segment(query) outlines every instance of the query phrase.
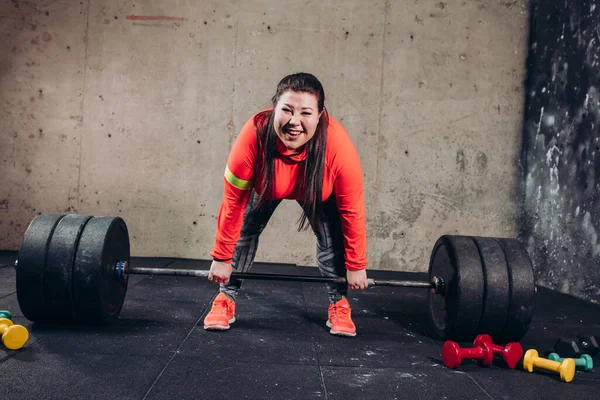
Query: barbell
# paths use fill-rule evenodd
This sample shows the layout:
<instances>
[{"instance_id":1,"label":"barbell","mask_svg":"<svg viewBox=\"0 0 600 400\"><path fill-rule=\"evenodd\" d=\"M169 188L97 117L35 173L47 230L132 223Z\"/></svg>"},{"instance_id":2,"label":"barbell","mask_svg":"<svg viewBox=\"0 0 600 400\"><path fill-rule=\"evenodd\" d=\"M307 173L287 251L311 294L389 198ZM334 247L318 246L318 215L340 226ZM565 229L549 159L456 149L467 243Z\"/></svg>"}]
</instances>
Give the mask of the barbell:
<instances>
[{"instance_id":1,"label":"barbell","mask_svg":"<svg viewBox=\"0 0 600 400\"><path fill-rule=\"evenodd\" d=\"M64 324L111 324L118 318L126 296L129 275L138 274L207 277L209 271L201 270L138 267L132 264L130 258L130 243L127 225L122 218L105 216L42 214L34 218L27 228L15 263L18 304L27 320L39 323ZM434 331L441 339L472 340L477 334L488 334L498 343L518 341L526 334L532 320L535 286L532 263L524 247L516 239L457 235L443 235L435 242L429 263L428 281L404 280L381 280L369 279L369 285L420 288L428 289L428 314ZM345 278L249 273L233 273L231 278L326 283L346 283Z\"/></svg>"}]
</instances>

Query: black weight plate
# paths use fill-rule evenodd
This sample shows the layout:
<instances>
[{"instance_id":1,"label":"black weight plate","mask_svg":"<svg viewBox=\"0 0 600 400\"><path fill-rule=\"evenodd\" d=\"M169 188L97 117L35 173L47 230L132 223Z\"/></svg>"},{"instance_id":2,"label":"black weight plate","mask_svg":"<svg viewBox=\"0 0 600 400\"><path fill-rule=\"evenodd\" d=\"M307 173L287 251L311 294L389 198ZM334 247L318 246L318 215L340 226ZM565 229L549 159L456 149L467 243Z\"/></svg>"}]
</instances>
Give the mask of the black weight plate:
<instances>
[{"instance_id":1,"label":"black weight plate","mask_svg":"<svg viewBox=\"0 0 600 400\"><path fill-rule=\"evenodd\" d=\"M445 283L445 292L441 294L435 294L432 289L429 293L429 309L431 322L436 333L444 339L452 339L457 341L471 340L476 336L482 312L484 279L479 252L472 238L465 236L446 235L439 238L434 247L430 261L429 270L430 280L435 276L443 278Z\"/></svg>"},{"instance_id":2,"label":"black weight plate","mask_svg":"<svg viewBox=\"0 0 600 400\"><path fill-rule=\"evenodd\" d=\"M44 276L44 289L45 311L44 315L39 322L54 323L66 323L74 321L72 277L74 260L80 237L86 224L91 217L86 215L68 214L61 219L54 231L49 244Z\"/></svg>"},{"instance_id":3,"label":"black weight plate","mask_svg":"<svg viewBox=\"0 0 600 400\"><path fill-rule=\"evenodd\" d=\"M28 227L24 235L24 239L20 247L17 260L16 277L17 299L21 310L24 316L29 320L34 322L40 319L44 314L44 290L43 286L44 272L49 243L56 226L64 215L42 214L34 218Z\"/></svg>"},{"instance_id":4,"label":"black weight plate","mask_svg":"<svg viewBox=\"0 0 600 400\"><path fill-rule=\"evenodd\" d=\"M525 248L518 240L514 239L498 238L498 241L503 249L507 262L508 272L510 287L510 300L506 324L504 330L504 335L498 338L499 343L515 342L521 340L527 332L530 326L532 320L534 305L534 299L536 291L535 286L535 281L532 262Z\"/></svg>"},{"instance_id":5,"label":"black weight plate","mask_svg":"<svg viewBox=\"0 0 600 400\"><path fill-rule=\"evenodd\" d=\"M479 250L483 270L484 282L484 294L483 309L479 327L478 334L489 334L494 340L502 335L506 324L510 298L510 287L506 260L503 249L495 238L474 237L473 239Z\"/></svg>"},{"instance_id":6,"label":"black weight plate","mask_svg":"<svg viewBox=\"0 0 600 400\"><path fill-rule=\"evenodd\" d=\"M93 324L108 324L117 319L124 303L128 281L128 275L124 274L118 276L115 272L115 267L119 261L130 263L130 244L127 226L120 217L94 217L88 223L81 237L73 270L73 287L75 311L78 322Z\"/></svg>"},{"instance_id":7,"label":"black weight plate","mask_svg":"<svg viewBox=\"0 0 600 400\"><path fill-rule=\"evenodd\" d=\"M446 296L450 291L455 289L450 286L455 280L456 270L452 263L447 247L440 240L435 245L431 256L429 268L429 277L431 281L435 277L440 277L444 282L445 292L437 294L431 288L428 295L429 303L429 313L433 328L436 334L443 338L447 338L449 332L452 327L449 324Z\"/></svg>"}]
</instances>

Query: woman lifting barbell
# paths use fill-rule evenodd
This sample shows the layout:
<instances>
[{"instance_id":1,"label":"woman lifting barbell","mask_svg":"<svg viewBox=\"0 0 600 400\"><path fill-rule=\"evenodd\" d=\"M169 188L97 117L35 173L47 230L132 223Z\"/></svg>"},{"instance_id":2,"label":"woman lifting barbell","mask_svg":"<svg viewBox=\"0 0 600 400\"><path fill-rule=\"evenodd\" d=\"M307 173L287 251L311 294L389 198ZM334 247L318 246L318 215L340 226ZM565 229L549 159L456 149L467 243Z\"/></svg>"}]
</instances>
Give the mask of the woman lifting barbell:
<instances>
[{"instance_id":1,"label":"woman lifting barbell","mask_svg":"<svg viewBox=\"0 0 600 400\"><path fill-rule=\"evenodd\" d=\"M235 320L235 307L236 295L241 286L241 280L230 279L232 269L246 273L253 264L260 235L277 206L284 199L296 200L303 209L298 230L306 229L310 224L317 238L317 262L322 275L332 277L346 277L347 284L328 284L329 301L327 325L333 335L356 336L356 328L351 318L351 309L347 299L347 289L364 289L368 286L366 270L367 263L366 252L367 245L364 200L363 177L358 154L348 134L340 122L329 116L324 105L325 96L322 84L315 76L303 72L285 76L279 83L272 101L273 107L255 114L245 123L230 152L224 174L224 193L218 217L214 246L211 252L213 260L208 277L213 282L220 284L220 291L204 321L204 329L227 330Z\"/></svg>"}]
</instances>

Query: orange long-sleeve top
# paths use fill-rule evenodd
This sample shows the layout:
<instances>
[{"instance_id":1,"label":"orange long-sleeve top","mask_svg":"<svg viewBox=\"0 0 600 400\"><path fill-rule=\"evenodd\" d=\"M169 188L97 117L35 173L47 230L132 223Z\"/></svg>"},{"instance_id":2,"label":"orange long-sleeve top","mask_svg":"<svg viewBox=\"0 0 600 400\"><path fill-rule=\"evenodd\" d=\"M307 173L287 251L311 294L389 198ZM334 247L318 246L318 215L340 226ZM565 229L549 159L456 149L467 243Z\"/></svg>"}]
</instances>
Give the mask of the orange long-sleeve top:
<instances>
[{"instance_id":1,"label":"orange long-sleeve top","mask_svg":"<svg viewBox=\"0 0 600 400\"><path fill-rule=\"evenodd\" d=\"M342 125L335 118L329 117L322 189L322 199L326 200L333 194L341 219L341 227L344 240L346 270L358 270L365 269L368 261L366 257L367 244L363 176L358 154L348 134ZM230 152L224 176L224 193L218 216L214 245L210 254L214 259L228 260L232 258L236 244L239 238L245 209L252 188L260 193L259 186L262 181L261 168L256 165L258 146L253 116L245 123ZM283 199L304 200L304 195L300 184L307 155L306 147L300 154L292 154L278 138L277 150L283 157L275 157L275 180L273 200Z\"/></svg>"}]
</instances>

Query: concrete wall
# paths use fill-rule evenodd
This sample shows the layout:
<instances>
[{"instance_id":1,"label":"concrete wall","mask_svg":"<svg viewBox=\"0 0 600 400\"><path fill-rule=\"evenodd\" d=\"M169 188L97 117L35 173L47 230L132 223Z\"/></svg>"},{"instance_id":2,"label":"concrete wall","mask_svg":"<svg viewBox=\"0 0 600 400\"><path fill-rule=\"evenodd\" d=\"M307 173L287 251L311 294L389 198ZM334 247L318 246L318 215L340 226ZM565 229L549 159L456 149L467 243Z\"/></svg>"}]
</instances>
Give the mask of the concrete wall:
<instances>
[{"instance_id":1,"label":"concrete wall","mask_svg":"<svg viewBox=\"0 0 600 400\"><path fill-rule=\"evenodd\" d=\"M33 1L13 0L0 3L0 169L0 249L17 249L28 224L37 213L79 213L123 216L131 231L133 255L208 258L222 192L222 176L229 149L243 123L252 113L268 105L278 81L286 74L301 71L314 73L324 84L329 112L346 126L358 149L365 174L370 268L425 271L432 245L440 234L453 233L516 237L518 166L521 135L528 13L525 0L369 1L360 0L288 1L116 1ZM297 204L284 202L263 234L258 260L314 265L315 242L312 233L296 233Z\"/></svg>"},{"instance_id":2,"label":"concrete wall","mask_svg":"<svg viewBox=\"0 0 600 400\"><path fill-rule=\"evenodd\" d=\"M539 284L595 302L600 301L600 196L600 133L600 6L596 1L586 0L577 2L537 2L532 3L531 48L526 103L526 121L524 133L524 215L521 235L537 265L536 276Z\"/></svg>"}]
</instances>

